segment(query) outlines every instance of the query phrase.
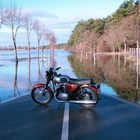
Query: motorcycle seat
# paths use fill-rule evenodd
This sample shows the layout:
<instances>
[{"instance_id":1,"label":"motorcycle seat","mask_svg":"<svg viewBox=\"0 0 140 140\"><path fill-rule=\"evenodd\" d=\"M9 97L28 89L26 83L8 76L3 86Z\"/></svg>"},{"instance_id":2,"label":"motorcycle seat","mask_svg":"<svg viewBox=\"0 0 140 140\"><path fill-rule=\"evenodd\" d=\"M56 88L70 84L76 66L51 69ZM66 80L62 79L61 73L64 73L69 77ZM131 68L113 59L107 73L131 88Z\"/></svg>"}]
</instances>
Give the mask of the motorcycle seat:
<instances>
[{"instance_id":1,"label":"motorcycle seat","mask_svg":"<svg viewBox=\"0 0 140 140\"><path fill-rule=\"evenodd\" d=\"M85 85L94 84L94 80L91 78L82 78L78 79L70 78L69 81L70 83L74 83L80 85Z\"/></svg>"}]
</instances>

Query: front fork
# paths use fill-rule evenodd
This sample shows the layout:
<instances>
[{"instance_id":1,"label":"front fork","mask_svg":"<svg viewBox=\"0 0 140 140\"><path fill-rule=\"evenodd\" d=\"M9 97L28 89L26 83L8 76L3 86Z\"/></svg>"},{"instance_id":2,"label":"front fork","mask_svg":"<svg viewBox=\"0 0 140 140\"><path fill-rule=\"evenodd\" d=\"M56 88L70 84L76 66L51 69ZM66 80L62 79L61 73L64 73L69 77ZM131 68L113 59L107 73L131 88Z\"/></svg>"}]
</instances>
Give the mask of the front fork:
<instances>
[{"instance_id":1,"label":"front fork","mask_svg":"<svg viewBox=\"0 0 140 140\"><path fill-rule=\"evenodd\" d=\"M53 92L54 94L56 92L56 88L55 90L56 85L57 84L55 84L51 81L47 80L46 84L46 88L49 86Z\"/></svg>"}]
</instances>

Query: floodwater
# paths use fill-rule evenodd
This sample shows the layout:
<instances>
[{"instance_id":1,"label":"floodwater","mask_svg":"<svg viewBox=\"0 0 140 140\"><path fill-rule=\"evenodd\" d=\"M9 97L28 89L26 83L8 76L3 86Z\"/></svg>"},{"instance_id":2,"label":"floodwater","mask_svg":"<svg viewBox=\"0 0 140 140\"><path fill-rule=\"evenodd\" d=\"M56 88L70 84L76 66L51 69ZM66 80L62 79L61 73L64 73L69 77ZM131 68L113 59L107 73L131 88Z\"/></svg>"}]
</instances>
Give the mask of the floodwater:
<instances>
[{"instance_id":1,"label":"floodwater","mask_svg":"<svg viewBox=\"0 0 140 140\"><path fill-rule=\"evenodd\" d=\"M101 84L101 92L105 94L114 95L124 99L130 102L140 104L140 85L139 66L137 62L135 63L127 59L127 55L116 55L98 54L94 54L82 52L78 52L69 56L69 60L73 69L74 69L75 73L77 77L90 77L94 78L97 82Z\"/></svg>"},{"instance_id":2,"label":"floodwater","mask_svg":"<svg viewBox=\"0 0 140 140\"><path fill-rule=\"evenodd\" d=\"M105 55L98 55L82 53L73 54L63 50L55 50L53 54L48 50L44 51L44 53L40 52L40 56L42 56L45 58L36 59L37 51L31 51L32 60L27 59L28 55L28 51L18 51L19 60L18 63L14 61L14 51L1 51L0 54L0 102L4 102L23 95L30 94L33 85L37 83L45 83L45 72L50 66L57 67L62 67L60 73L68 75L72 77L89 77L94 78L97 83L101 84L101 93L107 94L113 96L118 96L131 102L139 103L140 100L139 81L138 67L133 63L126 60L125 56L115 55L117 56Z\"/></svg>"},{"instance_id":3,"label":"floodwater","mask_svg":"<svg viewBox=\"0 0 140 140\"><path fill-rule=\"evenodd\" d=\"M60 71L60 73L65 73L63 74L72 75L70 76L75 77L75 75L71 67L70 68L70 64L68 61L68 57L70 54L71 53L61 50L57 50L53 53L52 53L49 51L45 51L43 55L44 58L38 59L36 59L37 53L37 51L33 50L35 51L32 51L31 55L34 59L29 60L28 57L28 52L26 51L19 51L18 54L19 59L18 63L14 61L14 52L12 51L1 51L0 54L0 102L4 102L23 95L30 94L30 92L34 84L39 83L45 83L45 72L50 66L54 67L58 67L61 66L62 68ZM40 56L42 56L42 53L40 53Z\"/></svg>"}]
</instances>

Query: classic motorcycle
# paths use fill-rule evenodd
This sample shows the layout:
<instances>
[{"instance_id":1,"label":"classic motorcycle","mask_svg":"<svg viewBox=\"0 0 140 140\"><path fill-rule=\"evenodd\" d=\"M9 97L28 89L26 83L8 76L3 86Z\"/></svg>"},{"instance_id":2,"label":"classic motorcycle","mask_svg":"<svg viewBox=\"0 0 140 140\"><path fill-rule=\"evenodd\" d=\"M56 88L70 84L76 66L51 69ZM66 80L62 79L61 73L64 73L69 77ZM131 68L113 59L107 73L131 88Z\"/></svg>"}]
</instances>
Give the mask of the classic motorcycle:
<instances>
[{"instance_id":1,"label":"classic motorcycle","mask_svg":"<svg viewBox=\"0 0 140 140\"><path fill-rule=\"evenodd\" d=\"M70 76L58 74L57 71L62 67L57 67L59 68L51 68L47 71L46 72L46 84L36 84L33 88L31 92L31 96L34 101L39 104L44 105L48 105L54 97L58 102L62 102L77 103L82 107L87 109L91 109L92 107L96 105L99 99L99 93L100 85L97 85L92 78L80 79L76 79L68 77Z\"/></svg>"}]
</instances>

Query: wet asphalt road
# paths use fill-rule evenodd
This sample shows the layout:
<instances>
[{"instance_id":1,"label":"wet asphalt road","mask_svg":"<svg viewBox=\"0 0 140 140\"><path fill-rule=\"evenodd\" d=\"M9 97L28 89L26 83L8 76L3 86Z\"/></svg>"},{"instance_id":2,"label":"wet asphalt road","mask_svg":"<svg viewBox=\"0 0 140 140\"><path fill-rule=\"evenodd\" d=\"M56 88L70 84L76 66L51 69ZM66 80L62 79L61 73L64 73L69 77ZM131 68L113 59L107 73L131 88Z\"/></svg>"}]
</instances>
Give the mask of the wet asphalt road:
<instances>
[{"instance_id":1,"label":"wet asphalt road","mask_svg":"<svg viewBox=\"0 0 140 140\"><path fill-rule=\"evenodd\" d=\"M101 100L96 107L92 110L86 110L82 109L76 104L70 104L69 111L69 124L68 139L71 140L120 140L118 139L125 140L140 140L140 107L125 102L108 96L102 95ZM54 99L49 106L40 106L35 103L31 100L30 96L25 96L6 103L0 104L0 140L61 140L63 119L64 115L64 108L65 104L61 103L57 103Z\"/></svg>"}]
</instances>

